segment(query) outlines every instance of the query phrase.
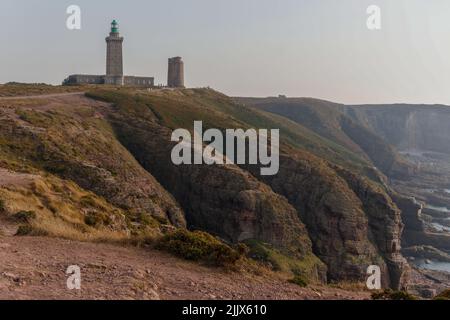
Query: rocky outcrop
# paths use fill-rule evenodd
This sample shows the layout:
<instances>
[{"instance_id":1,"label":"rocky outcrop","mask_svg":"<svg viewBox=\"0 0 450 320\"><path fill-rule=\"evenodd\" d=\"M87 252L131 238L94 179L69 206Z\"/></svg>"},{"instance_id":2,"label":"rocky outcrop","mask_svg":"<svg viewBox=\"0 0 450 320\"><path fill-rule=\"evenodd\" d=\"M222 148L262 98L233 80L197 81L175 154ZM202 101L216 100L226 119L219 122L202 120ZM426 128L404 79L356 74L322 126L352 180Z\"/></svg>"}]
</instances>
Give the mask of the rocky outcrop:
<instances>
[{"instance_id":1,"label":"rocky outcrop","mask_svg":"<svg viewBox=\"0 0 450 320\"><path fill-rule=\"evenodd\" d=\"M392 248L392 244L398 240L400 228L398 211L376 212L375 208L379 209L383 203L378 203L377 194L367 194L367 199L358 197L358 190L363 194L368 190L359 189L354 192L345 179L339 176L325 161L318 159L311 155L294 152L288 154L282 154L280 160L280 170L278 175L272 177L268 176L258 177L269 184L277 193L285 195L297 210L306 225L313 244L314 253L318 256L327 264L329 279L334 280L364 279L368 265L376 264L380 266L383 272L383 285L397 287L404 277L404 261L397 247ZM391 218L385 218L391 224L386 226L375 223L376 215L391 214ZM256 175L258 170L246 167ZM365 212L373 207L369 215ZM374 203L370 203L372 195ZM366 200L367 208L364 203Z\"/></svg>"},{"instance_id":2,"label":"rocky outcrop","mask_svg":"<svg viewBox=\"0 0 450 320\"><path fill-rule=\"evenodd\" d=\"M421 259L427 259L441 261L446 262L450 262L450 255L446 253L431 246L412 246L414 247L404 248L402 251L405 255Z\"/></svg>"},{"instance_id":3,"label":"rocky outcrop","mask_svg":"<svg viewBox=\"0 0 450 320\"><path fill-rule=\"evenodd\" d=\"M389 278L388 280L392 288L400 289L406 286L408 279L409 266L401 253L402 234L404 226L402 220L401 212L384 189L363 177L354 174L342 168L336 167L337 172L345 179L350 187L360 199L363 205L363 209L369 220L370 237L376 244L378 249L387 265L389 273Z\"/></svg>"},{"instance_id":4,"label":"rocky outcrop","mask_svg":"<svg viewBox=\"0 0 450 320\"><path fill-rule=\"evenodd\" d=\"M285 99L271 98L235 98L236 101L276 114L283 116L294 121L337 144L369 160L387 176L405 179L417 169L404 160L390 143L389 138L377 134L370 125L353 115L354 109L343 105L321 100L309 98L289 98ZM333 162L336 159L327 159Z\"/></svg>"},{"instance_id":5,"label":"rocky outcrop","mask_svg":"<svg viewBox=\"0 0 450 320\"><path fill-rule=\"evenodd\" d=\"M398 206L402 212L402 217L405 224L405 228L402 237L404 247L408 247L425 245L434 247L441 250L450 250L450 235L443 233L435 233L428 231L425 225L424 220L422 215L423 205L415 200L413 197L408 198L395 194L393 197Z\"/></svg>"},{"instance_id":6,"label":"rocky outcrop","mask_svg":"<svg viewBox=\"0 0 450 320\"><path fill-rule=\"evenodd\" d=\"M66 179L74 181L81 187L107 199L110 203L134 215L148 215L167 220L174 225L181 227L186 225L183 212L172 196L162 187L154 177L142 168L128 151L117 141L100 114L96 114L92 106L93 100L76 101L81 104L77 110L69 109L62 111L58 111L51 108L17 109L15 113L5 113L0 126L0 135L5 142L1 146L3 153L12 169L15 163L22 163L27 166L27 170L41 169ZM97 111L109 106L94 103ZM92 120L93 115L97 116L97 120Z\"/></svg>"},{"instance_id":7,"label":"rocky outcrop","mask_svg":"<svg viewBox=\"0 0 450 320\"><path fill-rule=\"evenodd\" d=\"M415 167L405 161L397 152L394 148L383 139L360 124L343 115L340 118L340 124L342 129L354 142L358 144L363 151L367 154L376 167L380 168L382 172L390 177L402 179L407 179L411 174L415 172Z\"/></svg>"},{"instance_id":8,"label":"rocky outcrop","mask_svg":"<svg viewBox=\"0 0 450 320\"><path fill-rule=\"evenodd\" d=\"M345 113L359 122L364 124L372 129L375 133L388 141L399 150L425 150L439 152L450 153L450 111L448 106L434 105L407 105L400 104L396 105L374 105L352 106L345 107Z\"/></svg>"},{"instance_id":9,"label":"rocky outcrop","mask_svg":"<svg viewBox=\"0 0 450 320\"><path fill-rule=\"evenodd\" d=\"M402 237L403 245L407 247L417 243L417 239L414 239L418 233L423 233L425 230L425 226L422 217L422 212L423 206L419 203L413 198L404 197L398 194L394 194L393 198L395 202L400 209L402 213L402 219L405 225L404 231Z\"/></svg>"},{"instance_id":10,"label":"rocky outcrop","mask_svg":"<svg viewBox=\"0 0 450 320\"><path fill-rule=\"evenodd\" d=\"M328 279L332 281L349 280L365 280L368 265L377 264L383 269L383 285L399 287L403 280L407 266L400 253L399 239L401 228L398 210L381 191L377 192L360 182L341 174L327 162L306 152L283 145L279 173L274 176L260 176L260 168L256 166L174 166L170 159L171 148L170 137L171 130L161 124L161 118L151 111L159 109L142 97L138 100L149 107L140 109L139 117L130 116L129 103L124 107L117 95L112 101L116 101L117 110L108 117L121 143L133 154L140 164L155 176L175 197L185 211L189 227L206 230L232 242L254 238L271 243L285 252L288 246L303 254L309 250L305 244L308 237L312 240L312 251L328 266ZM306 228L299 227L297 220L306 223ZM292 214L297 215L296 221Z\"/></svg>"},{"instance_id":11,"label":"rocky outcrop","mask_svg":"<svg viewBox=\"0 0 450 320\"><path fill-rule=\"evenodd\" d=\"M112 112L108 118L118 138L144 168L155 176L165 188L171 192L184 210L189 228L207 231L220 237L228 242L235 243L247 240L256 240L269 243L285 255L295 259L312 261L308 270L301 270L317 280L326 281L325 265L312 253L312 245L307 230L294 209L283 196L273 192L271 188L256 179L249 173L233 165L222 166L174 165L171 160L171 151L175 143L170 141L172 130L158 124L149 108L138 117L130 116L131 112L123 112L120 102L116 107L116 112ZM128 103L127 108L134 107Z\"/></svg>"}]
</instances>

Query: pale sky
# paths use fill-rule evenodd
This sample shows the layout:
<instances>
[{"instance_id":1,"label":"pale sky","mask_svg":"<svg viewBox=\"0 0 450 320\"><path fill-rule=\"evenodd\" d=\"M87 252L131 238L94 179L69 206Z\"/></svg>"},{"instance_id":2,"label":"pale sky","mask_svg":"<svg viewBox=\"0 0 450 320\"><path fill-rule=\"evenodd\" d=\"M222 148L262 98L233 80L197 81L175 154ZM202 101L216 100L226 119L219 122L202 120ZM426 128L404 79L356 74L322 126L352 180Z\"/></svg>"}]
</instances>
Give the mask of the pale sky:
<instances>
[{"instance_id":1,"label":"pale sky","mask_svg":"<svg viewBox=\"0 0 450 320\"><path fill-rule=\"evenodd\" d=\"M346 103L439 103L450 104L450 0L166 0L162 1L150 0L0 0L0 36L2 40L0 51L0 84L9 81L59 83L68 75L76 73L105 74L106 38L112 18L118 20L124 41L124 70L127 75L155 76L156 83L166 83L168 57L181 55L185 63L186 84L191 87L210 86L232 96L268 96L282 94L290 96L308 96ZM382 30L371 31L366 28L366 8L372 4L380 6L382 15ZM73 4L81 7L82 30L71 31L66 28L66 8Z\"/></svg>"}]
</instances>

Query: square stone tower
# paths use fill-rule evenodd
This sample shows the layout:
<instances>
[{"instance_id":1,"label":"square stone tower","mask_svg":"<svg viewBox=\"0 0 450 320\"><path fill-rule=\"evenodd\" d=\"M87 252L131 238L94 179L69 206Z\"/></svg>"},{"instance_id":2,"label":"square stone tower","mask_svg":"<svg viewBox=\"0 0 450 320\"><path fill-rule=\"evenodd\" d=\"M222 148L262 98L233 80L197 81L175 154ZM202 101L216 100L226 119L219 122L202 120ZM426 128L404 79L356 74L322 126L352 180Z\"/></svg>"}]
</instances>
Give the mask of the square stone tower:
<instances>
[{"instance_id":1,"label":"square stone tower","mask_svg":"<svg viewBox=\"0 0 450 320\"><path fill-rule=\"evenodd\" d=\"M115 19L111 24L111 31L109 37L106 38L107 48L106 67L106 71L105 84L124 85L123 67L123 63L122 46L124 38L120 37L118 23Z\"/></svg>"},{"instance_id":2,"label":"square stone tower","mask_svg":"<svg viewBox=\"0 0 450 320\"><path fill-rule=\"evenodd\" d=\"M181 57L172 57L174 58L169 58L168 63L168 87L175 88L184 88L184 62L183 62Z\"/></svg>"}]
</instances>

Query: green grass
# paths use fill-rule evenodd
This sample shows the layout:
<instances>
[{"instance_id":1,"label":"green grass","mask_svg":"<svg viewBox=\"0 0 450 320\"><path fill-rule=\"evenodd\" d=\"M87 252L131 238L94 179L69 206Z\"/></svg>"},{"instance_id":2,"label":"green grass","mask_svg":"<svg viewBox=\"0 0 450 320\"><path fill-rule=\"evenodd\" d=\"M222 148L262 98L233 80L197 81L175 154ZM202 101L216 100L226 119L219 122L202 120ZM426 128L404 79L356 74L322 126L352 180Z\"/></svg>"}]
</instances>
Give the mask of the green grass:
<instances>
[{"instance_id":1,"label":"green grass","mask_svg":"<svg viewBox=\"0 0 450 320\"><path fill-rule=\"evenodd\" d=\"M158 241L156 248L168 252L185 259L194 261L205 262L212 265L221 266L227 266L234 265L241 257L241 253L222 242L208 233L197 231L192 232L182 229L180 229L164 236Z\"/></svg>"},{"instance_id":2,"label":"green grass","mask_svg":"<svg viewBox=\"0 0 450 320\"><path fill-rule=\"evenodd\" d=\"M312 255L304 257L301 259L295 258L276 249L270 244L255 240L248 240L244 242L249 249L248 256L253 259L262 263L273 270L294 275L294 279L304 279L306 283L317 281L316 276L316 267L323 265L318 258Z\"/></svg>"},{"instance_id":3,"label":"green grass","mask_svg":"<svg viewBox=\"0 0 450 320\"><path fill-rule=\"evenodd\" d=\"M335 163L349 166L360 172L364 172L364 168L368 166L368 162L344 147L315 133L311 130L299 124L284 117L237 104L230 98L211 89L187 89L177 91L143 93L127 90L91 90L86 95L92 98L115 104L121 112L138 115L146 119L151 118L155 119L162 125L172 129L183 128L192 131L194 121L202 119L204 130L215 128L223 130L230 128L241 128L245 130L251 128L259 129L263 128L274 129L280 129L280 137L282 146L289 146L302 149Z\"/></svg>"},{"instance_id":4,"label":"green grass","mask_svg":"<svg viewBox=\"0 0 450 320\"><path fill-rule=\"evenodd\" d=\"M0 86L0 97L26 96L37 95L62 93L82 91L85 87L77 86L55 86L42 83L29 84L23 83L11 82L1 85Z\"/></svg>"},{"instance_id":5,"label":"green grass","mask_svg":"<svg viewBox=\"0 0 450 320\"><path fill-rule=\"evenodd\" d=\"M308 286L308 282L306 278L300 275L295 275L294 278L290 279L289 282L297 285L301 287L306 287Z\"/></svg>"}]
</instances>

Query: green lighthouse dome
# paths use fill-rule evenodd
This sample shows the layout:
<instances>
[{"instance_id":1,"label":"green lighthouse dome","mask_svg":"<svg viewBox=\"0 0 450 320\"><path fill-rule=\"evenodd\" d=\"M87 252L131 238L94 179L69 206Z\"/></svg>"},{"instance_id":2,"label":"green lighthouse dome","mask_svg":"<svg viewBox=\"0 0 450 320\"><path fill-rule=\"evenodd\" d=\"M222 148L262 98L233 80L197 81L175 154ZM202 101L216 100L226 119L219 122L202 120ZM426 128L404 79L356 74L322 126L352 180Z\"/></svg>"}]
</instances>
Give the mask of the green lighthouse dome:
<instances>
[{"instance_id":1,"label":"green lighthouse dome","mask_svg":"<svg viewBox=\"0 0 450 320\"><path fill-rule=\"evenodd\" d=\"M118 33L119 29L119 26L117 21L115 20L113 20L111 24L111 32L114 33Z\"/></svg>"}]
</instances>

